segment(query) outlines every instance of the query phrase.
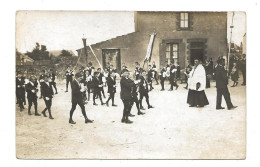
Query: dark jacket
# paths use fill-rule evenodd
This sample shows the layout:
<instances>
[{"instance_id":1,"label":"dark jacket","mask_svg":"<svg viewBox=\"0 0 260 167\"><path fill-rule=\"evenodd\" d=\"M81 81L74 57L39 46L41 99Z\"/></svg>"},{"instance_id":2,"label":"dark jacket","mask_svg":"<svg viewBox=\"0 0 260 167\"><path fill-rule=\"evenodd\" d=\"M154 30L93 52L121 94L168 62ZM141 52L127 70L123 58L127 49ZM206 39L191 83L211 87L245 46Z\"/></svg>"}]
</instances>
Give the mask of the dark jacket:
<instances>
[{"instance_id":1,"label":"dark jacket","mask_svg":"<svg viewBox=\"0 0 260 167\"><path fill-rule=\"evenodd\" d=\"M142 76L139 77L141 81L140 82L139 90L140 94L143 94L148 93L148 83L146 79Z\"/></svg>"},{"instance_id":2,"label":"dark jacket","mask_svg":"<svg viewBox=\"0 0 260 167\"><path fill-rule=\"evenodd\" d=\"M82 92L80 90L80 84L79 86L80 82L79 84L75 79L73 80L71 86L72 84L72 93L71 97L72 99L72 103L79 103L83 102L82 96Z\"/></svg>"},{"instance_id":3,"label":"dark jacket","mask_svg":"<svg viewBox=\"0 0 260 167\"><path fill-rule=\"evenodd\" d=\"M43 82L42 85L42 95L45 99L45 97L52 98L54 93L53 92L51 85L49 83L49 87L46 82Z\"/></svg>"},{"instance_id":4,"label":"dark jacket","mask_svg":"<svg viewBox=\"0 0 260 167\"><path fill-rule=\"evenodd\" d=\"M131 87L134 86L134 82L130 79L128 77L128 79L122 76L120 83L121 89L120 95L121 99L126 100L130 100L132 99L131 92Z\"/></svg>"},{"instance_id":5,"label":"dark jacket","mask_svg":"<svg viewBox=\"0 0 260 167\"><path fill-rule=\"evenodd\" d=\"M216 84L216 88L223 88L227 87L228 81L227 72L224 68L224 66L218 65L217 66L215 69L215 74Z\"/></svg>"},{"instance_id":6,"label":"dark jacket","mask_svg":"<svg viewBox=\"0 0 260 167\"><path fill-rule=\"evenodd\" d=\"M148 79L148 82L152 82L153 74L153 70L151 68L148 72L148 77L147 75Z\"/></svg>"},{"instance_id":7,"label":"dark jacket","mask_svg":"<svg viewBox=\"0 0 260 167\"><path fill-rule=\"evenodd\" d=\"M31 84L31 82L27 83L25 87L27 94L27 98L32 100L35 99L33 100L37 99L37 92L38 90L35 84ZM33 91L35 92L32 92Z\"/></svg>"},{"instance_id":8,"label":"dark jacket","mask_svg":"<svg viewBox=\"0 0 260 167\"><path fill-rule=\"evenodd\" d=\"M104 83L102 81L102 79L104 76L101 72L98 77L99 79L100 84Z\"/></svg>"},{"instance_id":9,"label":"dark jacket","mask_svg":"<svg viewBox=\"0 0 260 167\"><path fill-rule=\"evenodd\" d=\"M116 91L116 87L113 87L117 84L116 83L115 77L108 77L107 79L108 93L115 93Z\"/></svg>"},{"instance_id":10,"label":"dark jacket","mask_svg":"<svg viewBox=\"0 0 260 167\"><path fill-rule=\"evenodd\" d=\"M17 97L22 97L25 93L25 83L24 79L21 78L20 81L17 77L16 79L16 93Z\"/></svg>"},{"instance_id":11,"label":"dark jacket","mask_svg":"<svg viewBox=\"0 0 260 167\"><path fill-rule=\"evenodd\" d=\"M56 75L53 71L52 73L50 73L49 77L50 77L52 82L55 82Z\"/></svg>"},{"instance_id":12,"label":"dark jacket","mask_svg":"<svg viewBox=\"0 0 260 167\"><path fill-rule=\"evenodd\" d=\"M67 81L68 80L72 80L72 76L74 76L73 71L71 70L67 70L65 74L66 76Z\"/></svg>"},{"instance_id":13,"label":"dark jacket","mask_svg":"<svg viewBox=\"0 0 260 167\"><path fill-rule=\"evenodd\" d=\"M172 70L176 68L175 65L172 65L170 68L170 80L174 80L175 76L175 72L172 72Z\"/></svg>"},{"instance_id":14,"label":"dark jacket","mask_svg":"<svg viewBox=\"0 0 260 167\"><path fill-rule=\"evenodd\" d=\"M100 86L99 88L100 83L99 79L94 76L92 80L92 87L93 85L92 89L93 87L93 92L97 92L100 91Z\"/></svg>"}]
</instances>

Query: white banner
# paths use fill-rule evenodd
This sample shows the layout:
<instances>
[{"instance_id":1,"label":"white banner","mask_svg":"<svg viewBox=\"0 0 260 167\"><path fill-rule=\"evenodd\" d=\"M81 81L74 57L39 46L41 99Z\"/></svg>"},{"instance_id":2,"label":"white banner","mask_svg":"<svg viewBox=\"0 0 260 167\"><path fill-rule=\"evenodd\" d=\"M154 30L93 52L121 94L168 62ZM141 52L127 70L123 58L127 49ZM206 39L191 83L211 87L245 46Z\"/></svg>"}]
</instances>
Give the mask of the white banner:
<instances>
[{"instance_id":1,"label":"white banner","mask_svg":"<svg viewBox=\"0 0 260 167\"><path fill-rule=\"evenodd\" d=\"M151 56L152 48L154 40L156 34L154 32L150 37L150 39L147 49L146 57L145 57L144 61L148 61L149 60Z\"/></svg>"}]
</instances>

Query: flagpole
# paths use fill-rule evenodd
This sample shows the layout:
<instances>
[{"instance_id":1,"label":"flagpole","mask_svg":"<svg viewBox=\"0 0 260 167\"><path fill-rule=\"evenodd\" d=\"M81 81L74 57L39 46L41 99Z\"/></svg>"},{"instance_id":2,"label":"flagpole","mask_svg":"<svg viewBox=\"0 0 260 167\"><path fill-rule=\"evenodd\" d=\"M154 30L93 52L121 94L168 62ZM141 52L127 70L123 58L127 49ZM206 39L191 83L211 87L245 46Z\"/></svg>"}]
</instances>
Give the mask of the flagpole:
<instances>
[{"instance_id":1,"label":"flagpole","mask_svg":"<svg viewBox=\"0 0 260 167\"><path fill-rule=\"evenodd\" d=\"M232 12L232 22L230 28L231 28L230 35L229 48L227 60L227 72L228 70L227 76L229 73L229 64L230 60L229 62L230 57L231 47L232 33L233 27L234 29L233 22L234 16L234 12Z\"/></svg>"},{"instance_id":2,"label":"flagpole","mask_svg":"<svg viewBox=\"0 0 260 167\"><path fill-rule=\"evenodd\" d=\"M90 44L89 47L96 59L102 71L104 71L102 66L94 52Z\"/></svg>"}]
</instances>

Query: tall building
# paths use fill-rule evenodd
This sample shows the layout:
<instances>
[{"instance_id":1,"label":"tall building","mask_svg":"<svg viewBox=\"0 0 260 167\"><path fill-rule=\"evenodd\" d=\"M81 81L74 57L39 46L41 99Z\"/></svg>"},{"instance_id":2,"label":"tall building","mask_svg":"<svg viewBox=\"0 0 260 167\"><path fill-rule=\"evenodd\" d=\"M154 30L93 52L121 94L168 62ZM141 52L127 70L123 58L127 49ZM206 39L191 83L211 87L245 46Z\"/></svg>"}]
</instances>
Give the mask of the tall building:
<instances>
[{"instance_id":1,"label":"tall building","mask_svg":"<svg viewBox=\"0 0 260 167\"><path fill-rule=\"evenodd\" d=\"M179 62L181 69L185 68L188 64L193 62L194 58L198 58L204 61L206 58L212 58L214 62L220 56L226 56L227 45L226 47L227 39L227 12L135 12L135 32L121 36L116 37L112 39L91 45L98 59L104 68L107 63L113 64L115 68L120 71L122 65L126 65L130 70L134 70L134 63L139 62L142 67L147 52L147 48L150 41L150 36L155 33L152 47L150 60L149 64L153 62L160 68L165 66L167 62L174 61L175 63ZM92 52L88 46L87 50L88 54L88 62L92 62L95 67L99 66ZM85 56L84 49L82 48L77 50L79 56L81 56L81 61L85 61ZM146 67L147 63L143 66Z\"/></svg>"}]
</instances>

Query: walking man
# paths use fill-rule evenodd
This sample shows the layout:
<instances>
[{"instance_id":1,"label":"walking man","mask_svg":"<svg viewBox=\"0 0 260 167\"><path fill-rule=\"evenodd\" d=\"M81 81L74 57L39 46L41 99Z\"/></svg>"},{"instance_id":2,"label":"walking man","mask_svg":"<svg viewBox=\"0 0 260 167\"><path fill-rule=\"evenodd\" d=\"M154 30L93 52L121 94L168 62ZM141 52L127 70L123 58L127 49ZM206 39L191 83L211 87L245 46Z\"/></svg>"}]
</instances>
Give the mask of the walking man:
<instances>
[{"instance_id":1,"label":"walking man","mask_svg":"<svg viewBox=\"0 0 260 167\"><path fill-rule=\"evenodd\" d=\"M122 101L124 105L123 114L123 116L121 120L122 123L126 123L129 124L134 122L128 119L130 113L131 103L132 96L131 95L131 87L135 86L131 79L129 79L129 71L126 69L125 69L122 74L122 75L120 83L121 89L120 96Z\"/></svg>"},{"instance_id":2,"label":"walking man","mask_svg":"<svg viewBox=\"0 0 260 167\"><path fill-rule=\"evenodd\" d=\"M230 110L235 108L238 106L233 106L233 105L231 101L230 94L227 86L228 84L228 79L227 72L224 67L225 65L225 59L219 59L218 61L218 65L215 70L216 79L217 97L217 101L216 108L217 110L221 109L225 109L225 108L221 106L222 99L222 95L223 95L227 105L228 110Z\"/></svg>"},{"instance_id":3,"label":"walking man","mask_svg":"<svg viewBox=\"0 0 260 167\"><path fill-rule=\"evenodd\" d=\"M72 98L71 103L72 101L72 107L70 111L70 115L69 122L71 124L75 124L77 123L73 121L72 117L77 105L79 105L81 109L83 115L85 119L85 123L91 123L94 121L89 119L88 118L85 111L85 107L83 102L82 93L83 92L85 91L84 88L81 88L80 85L79 81L83 78L82 77L80 73L78 73L75 75L75 79L72 82L71 87L72 85L72 92L71 96Z\"/></svg>"}]
</instances>

